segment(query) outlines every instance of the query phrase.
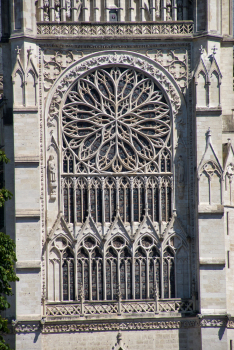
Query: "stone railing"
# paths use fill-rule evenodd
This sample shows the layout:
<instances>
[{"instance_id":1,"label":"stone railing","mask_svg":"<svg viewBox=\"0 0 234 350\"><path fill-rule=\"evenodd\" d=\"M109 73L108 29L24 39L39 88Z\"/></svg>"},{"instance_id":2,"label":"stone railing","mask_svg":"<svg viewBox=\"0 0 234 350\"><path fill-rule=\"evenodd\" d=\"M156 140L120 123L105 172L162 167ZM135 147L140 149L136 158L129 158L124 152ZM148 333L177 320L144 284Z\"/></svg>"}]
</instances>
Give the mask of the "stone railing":
<instances>
[{"instance_id":1,"label":"stone railing","mask_svg":"<svg viewBox=\"0 0 234 350\"><path fill-rule=\"evenodd\" d=\"M193 33L193 21L186 21L180 22L140 22L136 23L132 22L126 23L82 23L72 22L68 23L66 22L62 23L48 22L41 22L37 23L37 34L40 36L61 36L68 37L72 36L85 37L93 37L98 36L113 37L134 36L138 37L142 36L181 35L191 36Z\"/></svg>"},{"instance_id":2,"label":"stone railing","mask_svg":"<svg viewBox=\"0 0 234 350\"><path fill-rule=\"evenodd\" d=\"M106 316L111 315L116 316L120 315L125 316L129 315L130 316L142 315L148 316L160 313L176 313L189 314L193 313L195 308L193 300L185 299L160 299L157 301L148 300L142 301L96 301L89 302L87 301L83 303L79 302L76 303L72 302L60 302L62 303L51 302L46 304L46 315L47 319L53 319L57 317L59 318L63 317L68 318L72 317L93 316Z\"/></svg>"}]
</instances>

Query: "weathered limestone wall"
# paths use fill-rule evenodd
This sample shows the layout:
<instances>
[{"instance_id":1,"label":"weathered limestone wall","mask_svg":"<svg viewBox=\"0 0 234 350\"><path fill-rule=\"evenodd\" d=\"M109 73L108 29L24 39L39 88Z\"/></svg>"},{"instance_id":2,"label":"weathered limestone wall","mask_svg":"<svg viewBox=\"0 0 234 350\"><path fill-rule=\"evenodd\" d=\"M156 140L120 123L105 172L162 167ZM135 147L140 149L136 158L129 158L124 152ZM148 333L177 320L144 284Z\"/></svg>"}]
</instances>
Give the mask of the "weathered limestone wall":
<instances>
[{"instance_id":1,"label":"weathered limestone wall","mask_svg":"<svg viewBox=\"0 0 234 350\"><path fill-rule=\"evenodd\" d=\"M141 350L144 348L148 350L178 350L182 349L191 350L200 350L200 328L193 328L195 329L171 330L145 331L122 331L122 342L127 350ZM94 332L94 333L51 334L43 335L42 338L43 350L62 350L66 348L73 350L97 350L95 349L109 350L113 348L117 342L116 340L118 332L102 332L98 333Z\"/></svg>"}]
</instances>

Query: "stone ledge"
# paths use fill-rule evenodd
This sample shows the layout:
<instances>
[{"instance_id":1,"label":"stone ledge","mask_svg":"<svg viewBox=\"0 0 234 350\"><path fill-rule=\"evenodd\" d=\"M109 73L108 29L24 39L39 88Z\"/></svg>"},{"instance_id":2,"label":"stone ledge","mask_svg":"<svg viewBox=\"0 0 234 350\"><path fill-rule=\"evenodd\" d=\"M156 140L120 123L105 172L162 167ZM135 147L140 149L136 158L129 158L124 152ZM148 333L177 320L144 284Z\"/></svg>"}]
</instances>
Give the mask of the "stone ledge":
<instances>
[{"instance_id":1,"label":"stone ledge","mask_svg":"<svg viewBox=\"0 0 234 350\"><path fill-rule=\"evenodd\" d=\"M198 207L198 213L201 214L223 214L224 212L224 206L222 205L216 204L218 205L212 204L214 205L204 204L200 204Z\"/></svg>"},{"instance_id":2,"label":"stone ledge","mask_svg":"<svg viewBox=\"0 0 234 350\"><path fill-rule=\"evenodd\" d=\"M196 110L196 115L197 117L202 116L207 116L207 117L211 116L215 116L219 117L222 113L222 108L220 107L215 108L211 107L197 107Z\"/></svg>"},{"instance_id":3,"label":"stone ledge","mask_svg":"<svg viewBox=\"0 0 234 350\"><path fill-rule=\"evenodd\" d=\"M21 210L16 210L16 218L36 218L40 219L40 212L39 208L38 210L34 209L36 210L27 209L23 209Z\"/></svg>"},{"instance_id":4,"label":"stone ledge","mask_svg":"<svg viewBox=\"0 0 234 350\"><path fill-rule=\"evenodd\" d=\"M21 106L13 108L13 113L17 113L21 112L26 113L34 113L38 112L38 107L28 107Z\"/></svg>"},{"instance_id":5,"label":"stone ledge","mask_svg":"<svg viewBox=\"0 0 234 350\"><path fill-rule=\"evenodd\" d=\"M17 261L16 264L16 268L19 269L41 269L41 261L39 260L29 260L25 261Z\"/></svg>"},{"instance_id":6,"label":"stone ledge","mask_svg":"<svg viewBox=\"0 0 234 350\"><path fill-rule=\"evenodd\" d=\"M200 265L225 265L225 259L223 258L224 259L220 258L200 258L199 261Z\"/></svg>"},{"instance_id":7,"label":"stone ledge","mask_svg":"<svg viewBox=\"0 0 234 350\"><path fill-rule=\"evenodd\" d=\"M38 163L39 165L39 156L16 156L15 159L15 163Z\"/></svg>"}]
</instances>

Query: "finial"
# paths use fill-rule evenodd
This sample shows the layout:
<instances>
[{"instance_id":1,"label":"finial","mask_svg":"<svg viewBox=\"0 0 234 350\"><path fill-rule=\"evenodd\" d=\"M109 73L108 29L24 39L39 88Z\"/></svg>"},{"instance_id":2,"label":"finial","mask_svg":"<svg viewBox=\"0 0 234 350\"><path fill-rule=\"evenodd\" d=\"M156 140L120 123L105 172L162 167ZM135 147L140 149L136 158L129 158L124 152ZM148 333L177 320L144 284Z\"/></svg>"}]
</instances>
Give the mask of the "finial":
<instances>
[{"instance_id":1,"label":"finial","mask_svg":"<svg viewBox=\"0 0 234 350\"><path fill-rule=\"evenodd\" d=\"M31 56L33 49L32 51L31 45L27 51L28 53L28 58L30 58L30 54Z\"/></svg>"},{"instance_id":2,"label":"finial","mask_svg":"<svg viewBox=\"0 0 234 350\"><path fill-rule=\"evenodd\" d=\"M17 55L20 55L21 48L20 50L19 46L16 46L18 47L14 50L17 52Z\"/></svg>"},{"instance_id":3,"label":"finial","mask_svg":"<svg viewBox=\"0 0 234 350\"><path fill-rule=\"evenodd\" d=\"M206 133L206 146L207 148L210 143L211 145L211 131L210 127L209 127Z\"/></svg>"},{"instance_id":4,"label":"finial","mask_svg":"<svg viewBox=\"0 0 234 350\"><path fill-rule=\"evenodd\" d=\"M202 45L201 45L199 50L200 52L200 56L202 56L205 50L204 49Z\"/></svg>"},{"instance_id":5,"label":"finial","mask_svg":"<svg viewBox=\"0 0 234 350\"><path fill-rule=\"evenodd\" d=\"M213 57L215 55L217 50L218 50L216 46L214 45L212 49L211 49L213 53Z\"/></svg>"},{"instance_id":6,"label":"finial","mask_svg":"<svg viewBox=\"0 0 234 350\"><path fill-rule=\"evenodd\" d=\"M231 142L231 139L230 138L226 139L228 140L228 144L232 143Z\"/></svg>"}]
</instances>

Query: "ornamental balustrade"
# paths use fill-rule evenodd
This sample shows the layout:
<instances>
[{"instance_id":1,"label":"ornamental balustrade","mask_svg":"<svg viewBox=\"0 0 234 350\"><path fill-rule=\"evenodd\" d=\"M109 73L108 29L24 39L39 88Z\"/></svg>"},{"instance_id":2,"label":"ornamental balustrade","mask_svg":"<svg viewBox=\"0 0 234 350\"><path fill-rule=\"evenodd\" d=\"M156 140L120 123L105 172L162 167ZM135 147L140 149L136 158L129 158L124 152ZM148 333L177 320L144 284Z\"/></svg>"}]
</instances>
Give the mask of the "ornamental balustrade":
<instances>
[{"instance_id":1,"label":"ornamental balustrade","mask_svg":"<svg viewBox=\"0 0 234 350\"><path fill-rule=\"evenodd\" d=\"M153 301L152 300L140 301L133 301L129 302L125 301L115 302L88 302L66 303L47 303L45 309L45 315L47 318L47 320L52 320L60 317L71 318L86 316L114 316L116 317L122 315L139 315L143 316L144 314L147 316L154 315L160 313L175 313L192 314L195 310L195 305L194 300L190 299L169 299L159 300L157 299Z\"/></svg>"},{"instance_id":2,"label":"ornamental balustrade","mask_svg":"<svg viewBox=\"0 0 234 350\"><path fill-rule=\"evenodd\" d=\"M107 36L127 36L125 37L131 36L142 37L143 35L147 36L170 35L175 35L192 36L193 32L193 21L178 21L176 22L164 22L150 23L146 22L138 23L134 22L130 23L110 23L112 24L104 23L79 23L71 22L67 23L41 22L37 22L37 34L40 36L51 36L55 35L60 36L78 36L82 37Z\"/></svg>"}]
</instances>

